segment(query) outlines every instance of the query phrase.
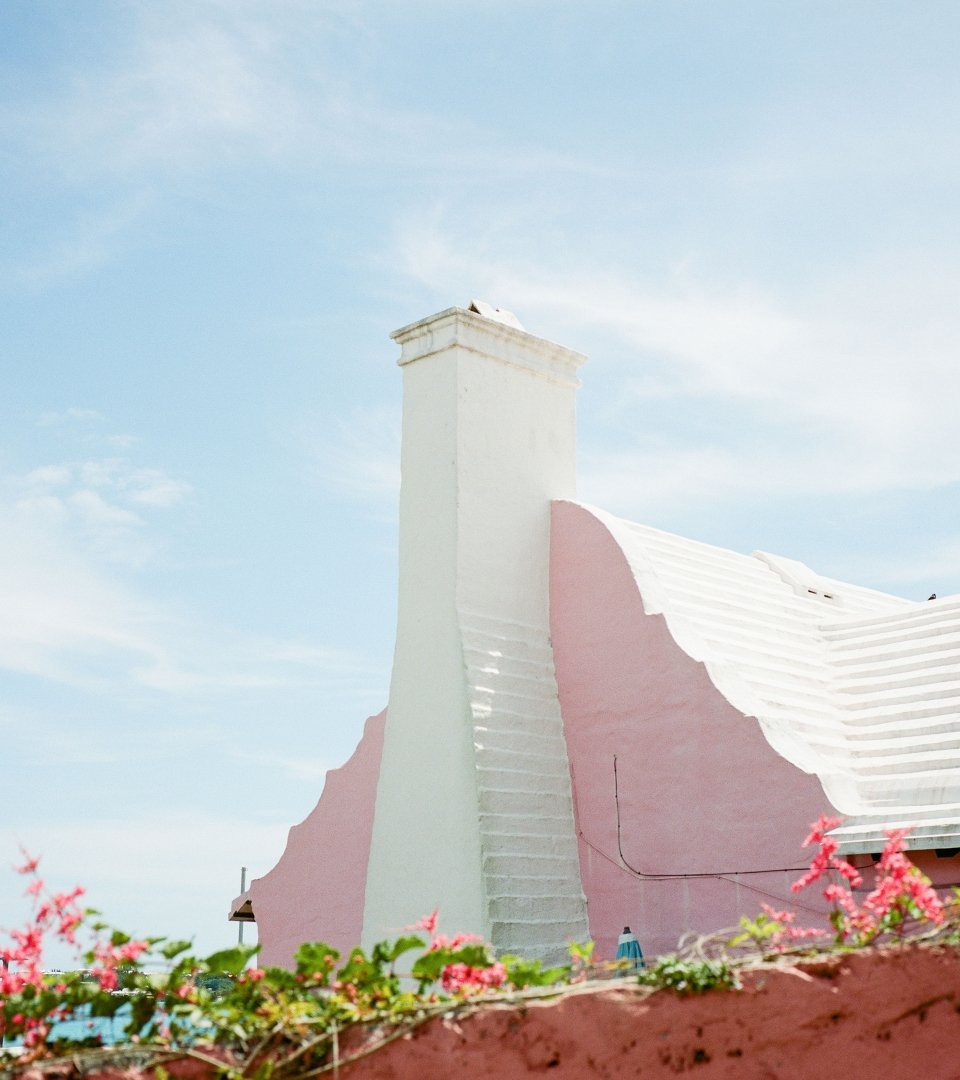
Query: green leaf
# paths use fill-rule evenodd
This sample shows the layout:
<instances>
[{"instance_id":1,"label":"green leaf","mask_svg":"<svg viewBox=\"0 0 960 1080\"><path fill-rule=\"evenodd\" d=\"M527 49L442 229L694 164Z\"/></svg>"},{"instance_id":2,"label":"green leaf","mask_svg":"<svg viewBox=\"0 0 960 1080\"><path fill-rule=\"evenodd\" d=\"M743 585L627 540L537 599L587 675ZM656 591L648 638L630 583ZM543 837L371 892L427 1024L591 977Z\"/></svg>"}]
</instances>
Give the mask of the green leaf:
<instances>
[{"instance_id":1,"label":"green leaf","mask_svg":"<svg viewBox=\"0 0 960 1080\"><path fill-rule=\"evenodd\" d=\"M321 977L320 981L325 984L329 974L333 969L340 955L338 950L323 942L303 943L295 954L296 973L308 976L318 973Z\"/></svg>"},{"instance_id":2,"label":"green leaf","mask_svg":"<svg viewBox=\"0 0 960 1080\"><path fill-rule=\"evenodd\" d=\"M591 940L584 943L571 942L568 948L568 951L571 958L577 960L583 964L588 964L592 957L595 947L595 942Z\"/></svg>"},{"instance_id":3,"label":"green leaf","mask_svg":"<svg viewBox=\"0 0 960 1080\"><path fill-rule=\"evenodd\" d=\"M472 967L484 968L489 967L495 962L488 946L484 943L465 944L452 952L454 963L464 963Z\"/></svg>"},{"instance_id":4,"label":"green leaf","mask_svg":"<svg viewBox=\"0 0 960 1080\"><path fill-rule=\"evenodd\" d=\"M184 940L176 940L168 943L159 950L163 957L170 960L191 948L192 942Z\"/></svg>"},{"instance_id":5,"label":"green leaf","mask_svg":"<svg viewBox=\"0 0 960 1080\"><path fill-rule=\"evenodd\" d=\"M425 948L425 943L419 936L409 935L398 938L394 943L382 942L375 944L373 951L373 958L375 962L392 963L403 954L415 948Z\"/></svg>"},{"instance_id":6,"label":"green leaf","mask_svg":"<svg viewBox=\"0 0 960 1080\"><path fill-rule=\"evenodd\" d=\"M90 1001L89 1010L91 1016L100 1017L113 1017L116 1012L127 1004L128 999L122 995L115 995L101 991Z\"/></svg>"},{"instance_id":7,"label":"green leaf","mask_svg":"<svg viewBox=\"0 0 960 1080\"><path fill-rule=\"evenodd\" d=\"M354 947L347 961L340 969L337 977L340 982L349 982L357 984L367 984L381 975L380 968L367 958L362 949Z\"/></svg>"},{"instance_id":8,"label":"green leaf","mask_svg":"<svg viewBox=\"0 0 960 1080\"><path fill-rule=\"evenodd\" d=\"M152 995L146 994L137 994L130 999L130 1018L125 1029L128 1036L138 1034L154 1018L156 1002Z\"/></svg>"},{"instance_id":9,"label":"green leaf","mask_svg":"<svg viewBox=\"0 0 960 1080\"><path fill-rule=\"evenodd\" d=\"M249 959L259 951L260 945L248 947L238 945L230 949L222 950L212 954L205 959L204 963L211 972L238 975L244 970Z\"/></svg>"},{"instance_id":10,"label":"green leaf","mask_svg":"<svg viewBox=\"0 0 960 1080\"><path fill-rule=\"evenodd\" d=\"M487 968L494 962L487 946L482 943L477 944L467 944L455 949L447 948L440 948L432 950L419 957L412 967L411 974L423 983L436 981L446 966L456 963L463 963L472 967Z\"/></svg>"},{"instance_id":11,"label":"green leaf","mask_svg":"<svg viewBox=\"0 0 960 1080\"><path fill-rule=\"evenodd\" d=\"M507 973L507 981L516 988L536 987L553 985L566 977L570 974L570 969L566 966L543 969L540 960L530 960L512 955L505 955L500 958Z\"/></svg>"}]
</instances>

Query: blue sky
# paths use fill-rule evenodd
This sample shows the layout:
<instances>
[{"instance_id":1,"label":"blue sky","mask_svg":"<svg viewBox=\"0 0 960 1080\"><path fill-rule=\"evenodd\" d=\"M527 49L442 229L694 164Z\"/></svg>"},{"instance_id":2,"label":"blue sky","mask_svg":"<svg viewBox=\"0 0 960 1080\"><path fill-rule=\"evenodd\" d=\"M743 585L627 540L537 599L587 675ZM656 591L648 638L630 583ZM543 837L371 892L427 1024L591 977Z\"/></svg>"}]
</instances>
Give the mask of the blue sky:
<instances>
[{"instance_id":1,"label":"blue sky","mask_svg":"<svg viewBox=\"0 0 960 1080\"><path fill-rule=\"evenodd\" d=\"M636 2L247 0L134 2L6 0L0 10L0 712L5 792L0 848L13 863L18 842L41 854L54 884L82 882L107 917L132 930L196 936L200 949L234 940L222 917L244 864L263 874L317 798L325 770L349 756L365 718L386 703L394 621L400 384L391 329L476 296L515 311L530 331L588 353L580 399L580 497L624 516L742 551L765 549L803 560L822 573L918 598L960 592L959 304L960 13L953 2ZM19 922L18 881L0 875L0 925Z\"/></svg>"}]
</instances>

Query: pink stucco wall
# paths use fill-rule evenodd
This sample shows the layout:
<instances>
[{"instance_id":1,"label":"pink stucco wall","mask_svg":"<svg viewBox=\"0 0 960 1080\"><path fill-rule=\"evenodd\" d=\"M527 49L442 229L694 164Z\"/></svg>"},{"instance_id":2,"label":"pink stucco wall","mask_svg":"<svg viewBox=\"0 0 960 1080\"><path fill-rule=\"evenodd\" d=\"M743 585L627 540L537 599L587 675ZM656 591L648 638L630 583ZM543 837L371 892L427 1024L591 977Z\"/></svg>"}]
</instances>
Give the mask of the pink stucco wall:
<instances>
[{"instance_id":1,"label":"pink stucco wall","mask_svg":"<svg viewBox=\"0 0 960 1080\"><path fill-rule=\"evenodd\" d=\"M259 960L263 965L291 966L297 947L305 941L325 941L345 954L361 941L366 878L386 711L367 719L361 741L351 758L340 768L328 772L320 800L305 821L291 828L285 850L276 866L263 877L254 880L249 891L257 923L261 951Z\"/></svg>"},{"instance_id":2,"label":"pink stucco wall","mask_svg":"<svg viewBox=\"0 0 960 1080\"><path fill-rule=\"evenodd\" d=\"M573 783L582 880L588 903L588 916L599 959L614 955L618 932L629 923L647 954L669 952L688 929L704 932L736 925L741 914L756 915L761 902L796 908L810 920L823 909L815 897L792 897L788 888L798 872L810 859L800 846L809 822L830 809L818 779L795 768L769 747L755 719L741 715L717 692L704 667L677 647L660 615L647 615L625 556L603 524L587 510L570 502L553 504L551 544L551 629L559 692ZM619 855L613 762L617 756L623 859Z\"/></svg>"}]
</instances>

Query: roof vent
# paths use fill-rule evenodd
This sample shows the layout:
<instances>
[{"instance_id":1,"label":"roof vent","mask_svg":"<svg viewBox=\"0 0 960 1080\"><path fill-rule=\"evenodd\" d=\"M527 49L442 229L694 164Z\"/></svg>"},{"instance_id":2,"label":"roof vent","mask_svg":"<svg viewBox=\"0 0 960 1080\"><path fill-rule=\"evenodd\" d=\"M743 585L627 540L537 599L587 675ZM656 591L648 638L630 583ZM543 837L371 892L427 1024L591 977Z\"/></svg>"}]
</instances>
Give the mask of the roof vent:
<instances>
[{"instance_id":1,"label":"roof vent","mask_svg":"<svg viewBox=\"0 0 960 1080\"><path fill-rule=\"evenodd\" d=\"M473 299L467 309L484 317L522 331L524 327L513 313L504 309L496 308L484 301Z\"/></svg>"},{"instance_id":2,"label":"roof vent","mask_svg":"<svg viewBox=\"0 0 960 1080\"><path fill-rule=\"evenodd\" d=\"M796 560L759 551L755 551L752 556L765 563L787 584L792 588L797 595L839 604L843 602L833 583L821 577L804 564Z\"/></svg>"}]
</instances>

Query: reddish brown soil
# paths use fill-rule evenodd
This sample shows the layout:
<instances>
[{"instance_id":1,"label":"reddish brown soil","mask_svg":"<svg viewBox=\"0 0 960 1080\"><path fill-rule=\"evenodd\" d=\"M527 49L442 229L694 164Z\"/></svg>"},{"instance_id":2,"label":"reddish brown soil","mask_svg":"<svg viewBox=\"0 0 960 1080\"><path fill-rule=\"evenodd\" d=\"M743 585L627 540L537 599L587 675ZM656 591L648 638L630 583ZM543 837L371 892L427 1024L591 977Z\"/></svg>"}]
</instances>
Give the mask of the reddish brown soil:
<instances>
[{"instance_id":1,"label":"reddish brown soil","mask_svg":"<svg viewBox=\"0 0 960 1080\"><path fill-rule=\"evenodd\" d=\"M587 990L524 1006L489 1006L457 1019L436 1018L358 1061L342 1063L360 1045L356 1037L341 1042L339 1080L471 1080L492 1077L510 1080L542 1075L558 1080L589 1078L665 1078L692 1071L700 1078L849 1080L860 1077L889 1080L960 1080L960 950L913 947L855 954L790 969L756 971L744 976L745 989L681 996L667 990L649 994L633 986ZM210 1080L213 1071L197 1061L166 1062L167 1072L181 1080ZM143 1080L143 1073L109 1070L87 1073L88 1080ZM43 1080L41 1069L23 1073L23 1080ZM76 1072L61 1067L61 1076L76 1076Z\"/></svg>"},{"instance_id":2,"label":"reddish brown soil","mask_svg":"<svg viewBox=\"0 0 960 1080\"><path fill-rule=\"evenodd\" d=\"M746 989L681 997L668 990L644 998L633 988L599 990L525 1007L488 1009L458 1021L437 1019L369 1057L340 1069L342 1080L424 1080L435 1077L515 1079L544 1074L556 1080L592 1077L668 1077L691 1071L699 1078L728 1077L740 1080L809 1077L826 1080L868 1076L888 1080L958 1080L960 1076L960 954L952 950L912 949L849 956L802 971L766 971L745 977Z\"/></svg>"}]
</instances>

